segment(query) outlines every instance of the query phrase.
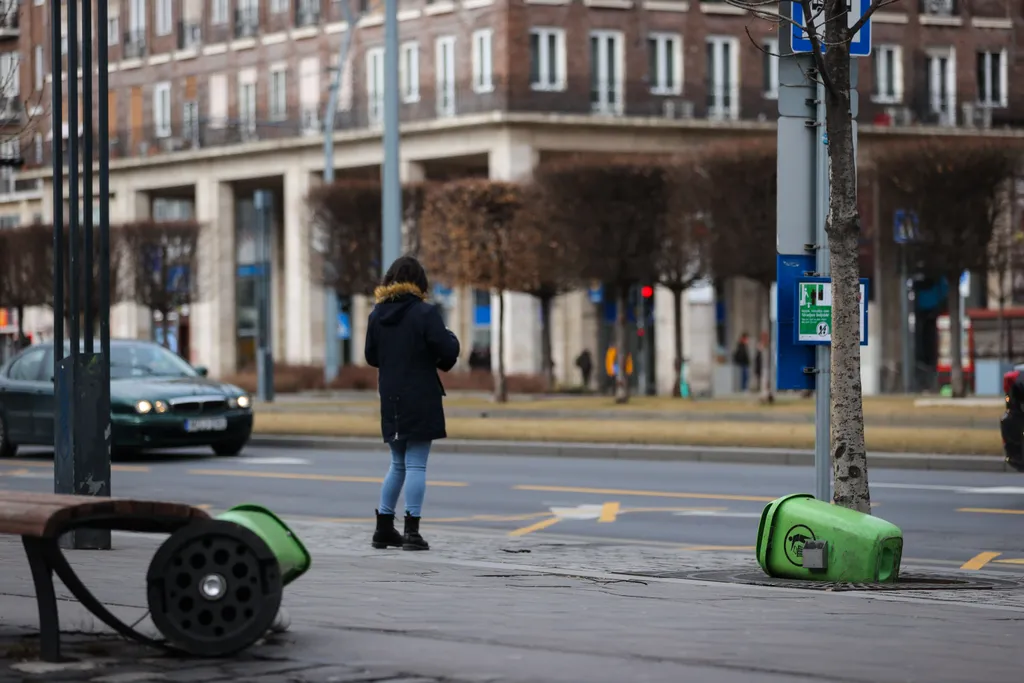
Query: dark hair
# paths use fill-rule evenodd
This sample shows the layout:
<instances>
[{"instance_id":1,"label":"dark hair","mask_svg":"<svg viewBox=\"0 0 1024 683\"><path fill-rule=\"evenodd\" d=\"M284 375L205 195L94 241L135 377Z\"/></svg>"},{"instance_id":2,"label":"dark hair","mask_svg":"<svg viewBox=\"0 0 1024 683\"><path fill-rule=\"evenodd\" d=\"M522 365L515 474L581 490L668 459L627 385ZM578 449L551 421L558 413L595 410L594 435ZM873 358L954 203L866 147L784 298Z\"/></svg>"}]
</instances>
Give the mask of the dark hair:
<instances>
[{"instance_id":1,"label":"dark hair","mask_svg":"<svg viewBox=\"0 0 1024 683\"><path fill-rule=\"evenodd\" d=\"M400 257L394 261L385 274L382 282L384 286L400 283L407 283L412 284L419 288L422 293L427 294L429 285L424 268L416 258L407 255Z\"/></svg>"}]
</instances>

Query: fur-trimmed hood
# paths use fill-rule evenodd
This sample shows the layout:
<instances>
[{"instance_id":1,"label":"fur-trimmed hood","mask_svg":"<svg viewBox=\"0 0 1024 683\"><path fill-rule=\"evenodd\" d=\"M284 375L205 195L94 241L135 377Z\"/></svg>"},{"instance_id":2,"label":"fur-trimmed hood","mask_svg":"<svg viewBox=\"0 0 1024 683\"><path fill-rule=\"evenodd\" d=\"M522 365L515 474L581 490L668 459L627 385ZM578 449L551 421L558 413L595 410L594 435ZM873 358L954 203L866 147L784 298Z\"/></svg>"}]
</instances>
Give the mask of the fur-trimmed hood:
<instances>
[{"instance_id":1,"label":"fur-trimmed hood","mask_svg":"<svg viewBox=\"0 0 1024 683\"><path fill-rule=\"evenodd\" d=\"M401 283L394 283L390 285L377 287L374 292L375 302L379 304L395 300L404 295L411 294L422 300L426 300L426 295L419 287L412 283L403 282Z\"/></svg>"}]
</instances>

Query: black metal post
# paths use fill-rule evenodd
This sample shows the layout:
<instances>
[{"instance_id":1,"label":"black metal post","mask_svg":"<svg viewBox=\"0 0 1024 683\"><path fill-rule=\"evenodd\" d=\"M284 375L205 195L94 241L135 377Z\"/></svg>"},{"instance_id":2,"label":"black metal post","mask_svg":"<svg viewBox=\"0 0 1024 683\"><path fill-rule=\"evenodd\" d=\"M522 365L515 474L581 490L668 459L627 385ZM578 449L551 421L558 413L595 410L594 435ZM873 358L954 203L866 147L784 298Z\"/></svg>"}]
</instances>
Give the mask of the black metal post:
<instances>
[{"instance_id":1,"label":"black metal post","mask_svg":"<svg viewBox=\"0 0 1024 683\"><path fill-rule=\"evenodd\" d=\"M68 150L69 213L67 239L63 235L63 197L64 171L60 145L62 61L60 53L60 3L51 3L53 89L54 163L53 167L55 243L54 271L55 353L55 490L59 493L98 496L110 496L109 293L109 154L107 126L107 7L104 0L98 2L99 36L98 62L101 97L99 122L93 114L92 26L93 0L67 3ZM93 205L94 125L100 132L99 174L101 205L100 215L98 311L94 310L95 264ZM64 546L81 549L110 549L110 531L81 529L68 534L62 541ZM65 272L67 276L68 345L65 350L63 329ZM99 318L102 344L99 355L94 352L95 320ZM82 39L82 97L78 85L80 20ZM66 247L68 258L67 272L62 256ZM83 111L79 122L79 102Z\"/></svg>"},{"instance_id":2,"label":"black metal post","mask_svg":"<svg viewBox=\"0 0 1024 683\"><path fill-rule=\"evenodd\" d=\"M259 190L254 193L255 222L256 234L256 259L258 263L258 276L256 289L258 318L257 335L257 349L258 396L261 402L270 402L274 401L273 354L271 336L272 294L271 282L272 272L272 242L271 237L272 215L272 193L265 190Z\"/></svg>"}]
</instances>

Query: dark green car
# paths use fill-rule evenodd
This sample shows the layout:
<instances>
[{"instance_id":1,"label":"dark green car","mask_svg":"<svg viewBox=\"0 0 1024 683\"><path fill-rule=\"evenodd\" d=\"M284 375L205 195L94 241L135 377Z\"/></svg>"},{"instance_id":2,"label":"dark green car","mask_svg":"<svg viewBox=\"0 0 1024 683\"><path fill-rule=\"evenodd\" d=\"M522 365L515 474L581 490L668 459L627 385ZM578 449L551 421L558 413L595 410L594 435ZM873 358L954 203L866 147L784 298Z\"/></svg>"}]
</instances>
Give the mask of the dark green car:
<instances>
[{"instance_id":1,"label":"dark green car","mask_svg":"<svg viewBox=\"0 0 1024 683\"><path fill-rule=\"evenodd\" d=\"M174 353L154 343L134 340L111 340L111 400L112 448L121 453L163 448L211 447L217 455L237 455L250 439L253 423L251 397L238 387L208 379L204 368L195 368ZM19 446L54 446L54 417L53 344L40 344L29 347L13 358L0 371L0 457L13 457Z\"/></svg>"}]
</instances>

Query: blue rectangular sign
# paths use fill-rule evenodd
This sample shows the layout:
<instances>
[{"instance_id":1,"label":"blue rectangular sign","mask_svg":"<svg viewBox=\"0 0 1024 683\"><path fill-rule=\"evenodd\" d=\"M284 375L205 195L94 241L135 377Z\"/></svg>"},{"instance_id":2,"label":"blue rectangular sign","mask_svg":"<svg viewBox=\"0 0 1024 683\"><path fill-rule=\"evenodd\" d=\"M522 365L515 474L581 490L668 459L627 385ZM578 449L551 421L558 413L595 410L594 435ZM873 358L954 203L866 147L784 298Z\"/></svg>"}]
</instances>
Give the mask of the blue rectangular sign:
<instances>
[{"instance_id":1,"label":"blue rectangular sign","mask_svg":"<svg viewBox=\"0 0 1024 683\"><path fill-rule=\"evenodd\" d=\"M804 29L806 23L802 3L795 1L792 4L792 52L797 53L808 53L813 51L812 44ZM870 17L850 42L850 56L855 57L869 56L871 51L871 28L872 22ZM871 0L847 0L848 25L852 27L862 17L864 12L871 4ZM811 0L810 5L817 35L822 38L824 34L823 27L823 0ZM822 51L828 49L823 44Z\"/></svg>"}]
</instances>

